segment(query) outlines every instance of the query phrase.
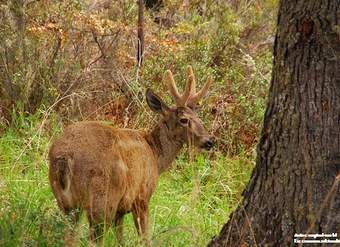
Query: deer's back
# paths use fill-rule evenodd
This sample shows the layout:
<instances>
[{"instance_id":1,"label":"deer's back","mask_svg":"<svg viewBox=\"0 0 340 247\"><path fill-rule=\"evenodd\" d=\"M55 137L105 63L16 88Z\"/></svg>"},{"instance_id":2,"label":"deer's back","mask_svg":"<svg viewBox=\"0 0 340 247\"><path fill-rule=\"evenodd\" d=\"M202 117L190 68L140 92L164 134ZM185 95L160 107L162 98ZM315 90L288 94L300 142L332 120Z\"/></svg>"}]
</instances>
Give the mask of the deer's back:
<instances>
[{"instance_id":1,"label":"deer's back","mask_svg":"<svg viewBox=\"0 0 340 247\"><path fill-rule=\"evenodd\" d=\"M132 205L137 198L145 198L149 199L157 182L158 174L157 164L152 150L145 139L143 132L134 130L124 129L116 129L98 122L80 122L66 128L64 132L59 138L55 140L50 150L49 156L50 160L50 180L53 191L57 199L59 206L65 209L79 207L86 209L97 207L103 207L102 202L109 206L110 202L114 203L119 200L118 210L123 212L131 210Z\"/></svg>"}]
</instances>

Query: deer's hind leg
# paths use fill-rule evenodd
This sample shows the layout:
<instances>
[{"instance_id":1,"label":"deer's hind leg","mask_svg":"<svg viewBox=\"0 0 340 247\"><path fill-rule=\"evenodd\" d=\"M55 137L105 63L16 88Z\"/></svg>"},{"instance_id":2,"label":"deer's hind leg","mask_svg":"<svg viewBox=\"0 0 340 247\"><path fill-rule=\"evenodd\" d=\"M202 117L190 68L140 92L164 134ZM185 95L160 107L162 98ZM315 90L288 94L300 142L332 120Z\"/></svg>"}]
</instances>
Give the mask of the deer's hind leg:
<instances>
[{"instance_id":1,"label":"deer's hind leg","mask_svg":"<svg viewBox=\"0 0 340 247\"><path fill-rule=\"evenodd\" d=\"M66 209L64 210L63 210L66 216L66 218L68 222L68 224L65 229L64 234L64 244L66 247L70 247L77 246L76 235L75 237L77 225L81 211L78 209Z\"/></svg>"},{"instance_id":2,"label":"deer's hind leg","mask_svg":"<svg viewBox=\"0 0 340 247\"><path fill-rule=\"evenodd\" d=\"M98 242L96 243L101 243L106 230L111 227L115 220L119 201L116 195L106 192L108 193L102 193L92 194L93 196L91 200L91 206L89 210L87 210L87 215L90 227L90 241L93 243Z\"/></svg>"},{"instance_id":3,"label":"deer's hind leg","mask_svg":"<svg viewBox=\"0 0 340 247\"><path fill-rule=\"evenodd\" d=\"M134 203L132 211L134 221L136 229L137 229L138 233L142 239L148 245L146 246L151 246L148 229L148 203L144 201L139 201Z\"/></svg>"},{"instance_id":4,"label":"deer's hind leg","mask_svg":"<svg viewBox=\"0 0 340 247\"><path fill-rule=\"evenodd\" d=\"M101 245L103 240L103 236L104 236L106 230L112 225L112 221L109 217L105 217L105 211L98 211L94 212L92 211L91 213L87 215L89 223L89 234L90 244L95 246L96 242L97 243Z\"/></svg>"},{"instance_id":5,"label":"deer's hind leg","mask_svg":"<svg viewBox=\"0 0 340 247\"><path fill-rule=\"evenodd\" d=\"M117 213L115 220L115 228L117 241L119 245L120 246L124 246L124 242L123 229L123 224L124 214Z\"/></svg>"}]
</instances>

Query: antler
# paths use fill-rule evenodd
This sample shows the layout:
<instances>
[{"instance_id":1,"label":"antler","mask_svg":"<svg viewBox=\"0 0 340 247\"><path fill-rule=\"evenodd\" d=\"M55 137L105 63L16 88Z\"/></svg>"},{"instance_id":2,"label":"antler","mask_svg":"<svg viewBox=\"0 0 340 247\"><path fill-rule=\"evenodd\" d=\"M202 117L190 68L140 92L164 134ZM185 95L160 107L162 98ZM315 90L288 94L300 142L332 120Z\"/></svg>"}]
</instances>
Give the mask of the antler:
<instances>
[{"instance_id":1,"label":"antler","mask_svg":"<svg viewBox=\"0 0 340 247\"><path fill-rule=\"evenodd\" d=\"M188 105L193 106L197 104L201 98L205 97L212 82L212 78L213 77L209 76L205 84L200 91L196 93L196 82L194 74L191 66L187 66L187 79L186 83L185 90L182 95L179 93L171 71L167 70L165 74L164 79L167 85L171 95L172 95L177 106L184 106Z\"/></svg>"}]
</instances>

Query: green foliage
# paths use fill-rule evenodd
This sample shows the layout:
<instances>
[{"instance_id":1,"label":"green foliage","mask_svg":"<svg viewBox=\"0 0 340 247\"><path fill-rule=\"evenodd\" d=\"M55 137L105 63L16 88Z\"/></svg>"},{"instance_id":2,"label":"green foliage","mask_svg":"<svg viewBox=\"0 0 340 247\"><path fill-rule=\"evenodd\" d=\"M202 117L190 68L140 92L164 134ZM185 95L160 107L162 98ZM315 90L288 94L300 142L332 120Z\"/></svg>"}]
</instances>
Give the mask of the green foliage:
<instances>
[{"instance_id":1,"label":"green foliage","mask_svg":"<svg viewBox=\"0 0 340 247\"><path fill-rule=\"evenodd\" d=\"M172 69L179 88L183 89L186 75L185 71L188 64L192 65L198 81L198 86L202 86L208 75L213 75L215 80L208 100L202 103L201 112L205 123L212 123L212 132L220 138L219 149L232 155L246 150L251 153L257 141L262 122L266 101L266 96L271 74L271 52L268 45L263 40L271 40L272 27L271 22L267 22L269 17L273 18L275 11L274 1L267 1L262 2L256 1L249 5L246 1L239 1L238 7L227 4L214 5L207 1L207 12L203 15L196 11L200 5L199 1L193 3L190 15L182 19L168 29L162 29L158 33L150 31L157 39L166 42L155 54L146 54L143 79L148 87L153 82L153 87L158 88L158 92L170 102L165 85L161 83L163 74L166 69ZM137 118L146 113L141 111ZM259 29L266 29L260 33ZM173 4L178 4L175 0Z\"/></svg>"}]
</instances>

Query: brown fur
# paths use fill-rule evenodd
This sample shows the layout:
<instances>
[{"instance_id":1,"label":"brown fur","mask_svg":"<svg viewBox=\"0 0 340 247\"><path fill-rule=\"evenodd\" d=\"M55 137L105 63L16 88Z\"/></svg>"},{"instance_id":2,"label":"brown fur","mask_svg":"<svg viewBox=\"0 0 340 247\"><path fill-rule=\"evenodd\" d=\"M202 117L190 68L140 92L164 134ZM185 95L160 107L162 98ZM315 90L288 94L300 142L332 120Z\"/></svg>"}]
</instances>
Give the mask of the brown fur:
<instances>
[{"instance_id":1,"label":"brown fur","mask_svg":"<svg viewBox=\"0 0 340 247\"><path fill-rule=\"evenodd\" d=\"M171 109L164 104L159 97L148 90L147 95L148 104L153 110L162 114L162 118L151 132L127 129L117 129L98 122L79 122L66 128L63 134L54 141L49 153L50 164L49 179L59 207L65 214L73 216L73 223L77 222L79 211L86 212L90 225L90 236L92 240L100 238L103 233L103 226L114 223L117 227L117 238L122 240L122 221L124 214L132 212L137 230L147 239L148 211L149 201L158 181L159 174L169 167L184 144L187 143L206 148L206 144L211 138L194 111L185 105Z\"/></svg>"}]
</instances>

